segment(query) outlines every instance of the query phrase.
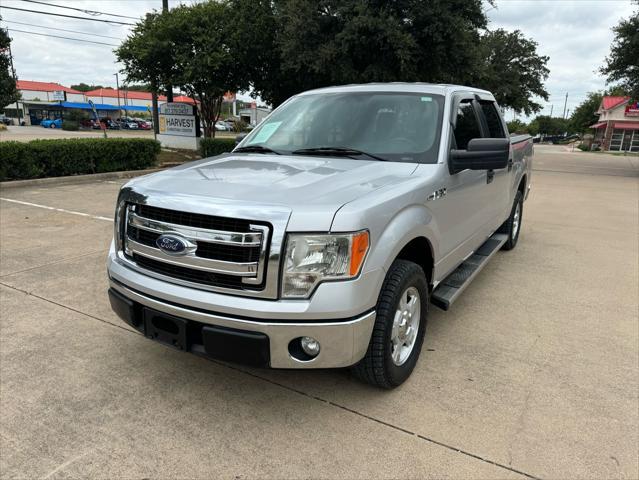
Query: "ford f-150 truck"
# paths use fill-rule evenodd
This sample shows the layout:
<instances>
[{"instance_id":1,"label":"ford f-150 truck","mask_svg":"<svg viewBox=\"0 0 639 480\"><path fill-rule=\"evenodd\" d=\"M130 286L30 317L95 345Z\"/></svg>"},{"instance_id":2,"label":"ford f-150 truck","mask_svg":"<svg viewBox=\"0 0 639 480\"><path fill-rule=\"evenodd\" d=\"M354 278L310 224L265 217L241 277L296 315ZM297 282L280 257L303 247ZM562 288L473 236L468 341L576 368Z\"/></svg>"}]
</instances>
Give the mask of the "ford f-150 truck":
<instances>
[{"instance_id":1,"label":"ford f-150 truck","mask_svg":"<svg viewBox=\"0 0 639 480\"><path fill-rule=\"evenodd\" d=\"M275 368L327 368L350 367L358 378L383 388L397 387L409 377L420 355L430 304L447 310L497 250L510 250L518 244L524 203L530 188L533 146L529 136L511 137L493 96L485 90L449 85L394 83L323 88L296 95L280 106L228 154L205 159L132 180L121 189L116 205L114 241L108 254L109 295L112 308L123 320L150 338L183 350L225 360Z\"/></svg>"}]
</instances>

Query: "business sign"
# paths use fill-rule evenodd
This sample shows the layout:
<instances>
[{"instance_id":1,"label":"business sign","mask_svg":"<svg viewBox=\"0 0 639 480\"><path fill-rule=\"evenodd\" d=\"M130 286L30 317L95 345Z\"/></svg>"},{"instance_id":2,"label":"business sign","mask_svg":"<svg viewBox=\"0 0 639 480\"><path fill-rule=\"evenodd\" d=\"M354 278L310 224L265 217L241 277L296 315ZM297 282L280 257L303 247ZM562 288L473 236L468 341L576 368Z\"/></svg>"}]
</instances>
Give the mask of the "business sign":
<instances>
[{"instance_id":1,"label":"business sign","mask_svg":"<svg viewBox=\"0 0 639 480\"><path fill-rule=\"evenodd\" d=\"M223 102L228 103L230 103L235 102L236 98L236 94L237 93L228 91L224 94L223 98Z\"/></svg>"},{"instance_id":2,"label":"business sign","mask_svg":"<svg viewBox=\"0 0 639 480\"><path fill-rule=\"evenodd\" d=\"M65 93L64 91L52 91L51 94L51 99L54 101L64 101L66 100Z\"/></svg>"},{"instance_id":3,"label":"business sign","mask_svg":"<svg viewBox=\"0 0 639 480\"><path fill-rule=\"evenodd\" d=\"M197 116L197 108L193 105L182 103L164 103L159 106L159 133L165 135L170 135L192 137L200 137L199 120Z\"/></svg>"},{"instance_id":4,"label":"business sign","mask_svg":"<svg viewBox=\"0 0 639 480\"><path fill-rule=\"evenodd\" d=\"M625 116L639 116L639 102L635 102L637 103L628 104L625 108Z\"/></svg>"}]
</instances>

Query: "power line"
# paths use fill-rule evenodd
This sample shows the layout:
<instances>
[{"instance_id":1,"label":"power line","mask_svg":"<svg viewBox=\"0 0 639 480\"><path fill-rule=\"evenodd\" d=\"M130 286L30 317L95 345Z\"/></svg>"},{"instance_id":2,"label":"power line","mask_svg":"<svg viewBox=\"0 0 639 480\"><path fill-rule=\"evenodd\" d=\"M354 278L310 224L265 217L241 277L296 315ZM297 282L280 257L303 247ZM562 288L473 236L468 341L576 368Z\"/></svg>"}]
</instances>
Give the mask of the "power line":
<instances>
[{"instance_id":1,"label":"power line","mask_svg":"<svg viewBox=\"0 0 639 480\"><path fill-rule=\"evenodd\" d=\"M15 32L25 33L29 34L56 38L68 40L78 41L88 43L103 45L114 47L118 47L120 45L109 44L107 43L88 40L61 36L27 31L15 29L7 29L8 31Z\"/></svg>"},{"instance_id":2,"label":"power line","mask_svg":"<svg viewBox=\"0 0 639 480\"><path fill-rule=\"evenodd\" d=\"M91 15L104 15L123 18L131 19L136 20L140 20L140 17L133 17L116 14L114 14L92 10L88 10L79 8L60 5L53 4L46 2L35 0L21 0L25 2L40 4L49 6L59 8L67 9L77 11Z\"/></svg>"},{"instance_id":3,"label":"power line","mask_svg":"<svg viewBox=\"0 0 639 480\"><path fill-rule=\"evenodd\" d=\"M108 36L91 33L72 30L63 29L40 25L37 25L23 22L13 21L2 19L3 22L10 23L40 28L45 28L48 30L54 30L72 33L88 35L95 37L99 37L112 39L121 40L121 37Z\"/></svg>"},{"instance_id":4,"label":"power line","mask_svg":"<svg viewBox=\"0 0 639 480\"><path fill-rule=\"evenodd\" d=\"M24 9L16 7L11 7L0 5L0 8L27 12L48 15L70 18L100 22L104 23L134 26L135 24L116 21L105 20L103 19L90 18L68 15L56 13Z\"/></svg>"}]
</instances>

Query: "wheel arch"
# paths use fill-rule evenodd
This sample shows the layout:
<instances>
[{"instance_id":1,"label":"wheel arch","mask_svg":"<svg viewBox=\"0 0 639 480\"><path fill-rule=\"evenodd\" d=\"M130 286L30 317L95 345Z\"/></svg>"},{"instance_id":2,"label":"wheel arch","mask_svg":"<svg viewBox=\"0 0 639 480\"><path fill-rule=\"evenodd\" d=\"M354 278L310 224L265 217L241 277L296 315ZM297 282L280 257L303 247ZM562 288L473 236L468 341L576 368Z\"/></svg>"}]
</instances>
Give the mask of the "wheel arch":
<instances>
[{"instance_id":1,"label":"wheel arch","mask_svg":"<svg viewBox=\"0 0 639 480\"><path fill-rule=\"evenodd\" d=\"M429 286L432 285L433 278L434 262L433 248L429 239L424 236L417 236L409 241L404 245L394 259L404 259L415 263L421 267L425 274Z\"/></svg>"}]
</instances>

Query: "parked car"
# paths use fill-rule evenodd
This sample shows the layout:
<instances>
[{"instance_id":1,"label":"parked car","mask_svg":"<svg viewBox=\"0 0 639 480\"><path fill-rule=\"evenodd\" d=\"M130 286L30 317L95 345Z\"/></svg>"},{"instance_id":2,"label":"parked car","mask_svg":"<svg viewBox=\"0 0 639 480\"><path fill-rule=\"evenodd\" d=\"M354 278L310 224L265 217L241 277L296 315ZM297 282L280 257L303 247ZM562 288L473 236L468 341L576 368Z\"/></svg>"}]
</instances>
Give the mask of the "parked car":
<instances>
[{"instance_id":1,"label":"parked car","mask_svg":"<svg viewBox=\"0 0 639 480\"><path fill-rule=\"evenodd\" d=\"M136 118L132 119L138 124L138 128L144 130L151 130L152 128L152 124L151 122L144 119Z\"/></svg>"},{"instance_id":2,"label":"parked car","mask_svg":"<svg viewBox=\"0 0 639 480\"><path fill-rule=\"evenodd\" d=\"M302 93L285 102L240 142L233 152L131 180L120 191L116 206L114 239L108 255L109 296L112 308L126 323L150 338L180 350L270 368L351 368L358 378L382 388L395 388L409 377L420 357L430 303L446 311L498 251L515 249L520 236L524 200L529 194L533 148L530 135L510 136L493 95L484 90L459 86L391 83L332 87ZM489 274L482 281L495 281Z\"/></svg>"},{"instance_id":3,"label":"parked car","mask_svg":"<svg viewBox=\"0 0 639 480\"><path fill-rule=\"evenodd\" d=\"M1 116L0 117L0 123L4 124L5 125L11 125L13 124L13 120L3 115Z\"/></svg>"},{"instance_id":4,"label":"parked car","mask_svg":"<svg viewBox=\"0 0 639 480\"><path fill-rule=\"evenodd\" d=\"M62 128L62 122L63 122L61 118L57 118L59 119L47 119L40 121L40 125L45 128Z\"/></svg>"},{"instance_id":5,"label":"parked car","mask_svg":"<svg viewBox=\"0 0 639 480\"><path fill-rule=\"evenodd\" d=\"M137 130L139 127L137 122L132 120L121 120L119 123L120 127L123 129Z\"/></svg>"},{"instance_id":6,"label":"parked car","mask_svg":"<svg viewBox=\"0 0 639 480\"><path fill-rule=\"evenodd\" d=\"M215 130L218 131L231 131L233 130L231 126L227 123L222 121L217 121L215 124Z\"/></svg>"},{"instance_id":7,"label":"parked car","mask_svg":"<svg viewBox=\"0 0 639 480\"><path fill-rule=\"evenodd\" d=\"M103 123L106 127L107 129L118 130L121 128L119 124L108 117L103 117L105 118L100 119L100 123ZM98 128L102 128L101 126Z\"/></svg>"}]
</instances>

